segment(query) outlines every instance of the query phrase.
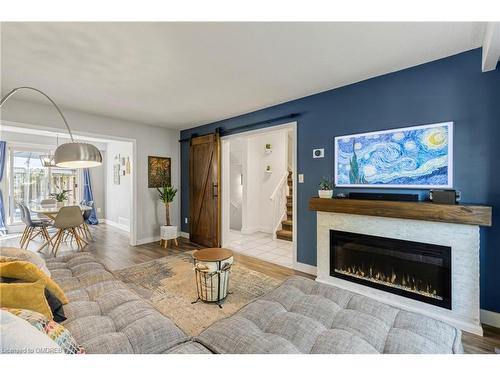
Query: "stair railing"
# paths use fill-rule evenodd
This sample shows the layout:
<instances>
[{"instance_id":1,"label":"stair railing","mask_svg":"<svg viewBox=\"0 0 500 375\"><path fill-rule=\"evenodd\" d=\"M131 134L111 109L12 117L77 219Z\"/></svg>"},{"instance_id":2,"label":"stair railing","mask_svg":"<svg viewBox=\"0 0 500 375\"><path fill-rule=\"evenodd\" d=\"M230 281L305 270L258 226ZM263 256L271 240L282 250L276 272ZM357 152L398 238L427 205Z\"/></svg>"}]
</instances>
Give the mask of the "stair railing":
<instances>
[{"instance_id":1,"label":"stair railing","mask_svg":"<svg viewBox=\"0 0 500 375\"><path fill-rule=\"evenodd\" d=\"M288 179L289 172L287 170L283 175L270 197L271 202L272 206L272 215L273 235L273 239L276 239L276 233L283 219L286 214L287 209L286 204L286 198L289 194Z\"/></svg>"}]
</instances>

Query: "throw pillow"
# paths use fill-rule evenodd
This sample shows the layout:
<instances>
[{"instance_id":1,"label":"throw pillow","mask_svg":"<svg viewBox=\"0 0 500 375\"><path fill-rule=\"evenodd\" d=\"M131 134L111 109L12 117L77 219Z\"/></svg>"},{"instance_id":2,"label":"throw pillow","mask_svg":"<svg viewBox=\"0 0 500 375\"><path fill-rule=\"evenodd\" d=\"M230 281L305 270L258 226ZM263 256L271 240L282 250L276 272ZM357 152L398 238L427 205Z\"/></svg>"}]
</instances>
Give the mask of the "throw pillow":
<instances>
[{"instance_id":1,"label":"throw pillow","mask_svg":"<svg viewBox=\"0 0 500 375\"><path fill-rule=\"evenodd\" d=\"M0 283L0 306L8 308L18 308L27 309L39 312L48 318L52 319L53 317L50 307L45 297L45 283L41 280L31 283L18 283L14 284Z\"/></svg>"},{"instance_id":2,"label":"throw pillow","mask_svg":"<svg viewBox=\"0 0 500 375\"><path fill-rule=\"evenodd\" d=\"M79 345L71 334L66 328L54 321L47 319L43 315L36 312L22 309L4 309L30 323L34 327L40 331L43 332L49 337L67 354L81 354L85 353L85 349Z\"/></svg>"},{"instance_id":3,"label":"throw pillow","mask_svg":"<svg viewBox=\"0 0 500 375\"><path fill-rule=\"evenodd\" d=\"M41 279L48 289L64 304L69 302L62 289L55 282L32 263L21 261L15 261L11 262L4 262L0 263L0 276L18 279L30 282L35 282Z\"/></svg>"},{"instance_id":4,"label":"throw pillow","mask_svg":"<svg viewBox=\"0 0 500 375\"><path fill-rule=\"evenodd\" d=\"M63 353L61 347L48 336L23 319L13 314L7 310L0 309L0 326L1 328L0 353L5 354L50 354Z\"/></svg>"},{"instance_id":5,"label":"throw pillow","mask_svg":"<svg viewBox=\"0 0 500 375\"><path fill-rule=\"evenodd\" d=\"M66 320L62 303L46 286L45 288L45 297L48 304L51 310L53 316L53 320L60 323ZM11 284L15 283L19 284L20 283L24 283L24 281L19 279L9 278L0 276L0 283L9 283Z\"/></svg>"},{"instance_id":6,"label":"throw pillow","mask_svg":"<svg viewBox=\"0 0 500 375\"><path fill-rule=\"evenodd\" d=\"M45 261L42 257L30 250L10 247L0 247L0 262L17 260L26 261L32 263L42 270L47 276L51 277L51 274L46 265Z\"/></svg>"}]
</instances>

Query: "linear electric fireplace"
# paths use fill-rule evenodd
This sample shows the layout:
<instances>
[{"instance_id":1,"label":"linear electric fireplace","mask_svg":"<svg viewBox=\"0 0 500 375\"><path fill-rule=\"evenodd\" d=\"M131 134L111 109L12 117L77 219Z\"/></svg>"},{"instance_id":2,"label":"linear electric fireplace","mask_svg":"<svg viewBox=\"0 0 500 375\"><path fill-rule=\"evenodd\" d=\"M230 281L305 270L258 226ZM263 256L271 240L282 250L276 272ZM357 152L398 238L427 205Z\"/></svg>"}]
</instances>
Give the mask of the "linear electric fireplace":
<instances>
[{"instance_id":1,"label":"linear electric fireplace","mask_svg":"<svg viewBox=\"0 0 500 375\"><path fill-rule=\"evenodd\" d=\"M451 247L430 244L354 233L330 230L330 275L339 278L445 308L451 309Z\"/></svg>"}]
</instances>

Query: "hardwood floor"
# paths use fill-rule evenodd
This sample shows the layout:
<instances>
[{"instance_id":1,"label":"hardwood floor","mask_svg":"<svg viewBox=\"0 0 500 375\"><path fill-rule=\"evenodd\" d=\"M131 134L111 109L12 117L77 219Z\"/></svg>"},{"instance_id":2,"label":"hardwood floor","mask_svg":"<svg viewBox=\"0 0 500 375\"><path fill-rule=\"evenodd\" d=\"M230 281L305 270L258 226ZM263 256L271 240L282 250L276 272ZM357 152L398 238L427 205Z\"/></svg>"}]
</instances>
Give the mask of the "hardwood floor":
<instances>
[{"instance_id":1,"label":"hardwood floor","mask_svg":"<svg viewBox=\"0 0 500 375\"><path fill-rule=\"evenodd\" d=\"M183 238L179 238L179 246L170 246L164 249L158 242L150 243L133 247L128 244L128 234L120 230L103 224L90 228L95 239L84 250L91 252L109 269L113 271L173 254L198 249L199 246ZM482 354L495 353L495 348L500 349L500 329L484 325L484 336L482 337L463 332L463 343L465 352ZM300 272L254 258L234 253L234 259L247 267L283 281L290 275L298 275L314 279L314 276ZM76 244L61 244L58 255L62 255L77 251ZM0 240L0 246L7 246L18 247L20 237ZM29 248L34 251L40 246L40 242L35 240L30 243ZM51 256L46 249L40 255L47 257Z\"/></svg>"}]
</instances>

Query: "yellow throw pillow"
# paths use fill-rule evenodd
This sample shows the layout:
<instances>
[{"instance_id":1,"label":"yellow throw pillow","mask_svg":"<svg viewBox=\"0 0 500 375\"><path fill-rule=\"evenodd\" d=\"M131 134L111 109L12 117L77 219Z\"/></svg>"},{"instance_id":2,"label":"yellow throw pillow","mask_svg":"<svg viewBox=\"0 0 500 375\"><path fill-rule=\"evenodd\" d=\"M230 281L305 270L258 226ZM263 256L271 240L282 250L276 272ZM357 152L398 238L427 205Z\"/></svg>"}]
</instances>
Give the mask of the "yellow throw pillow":
<instances>
[{"instance_id":1,"label":"yellow throw pillow","mask_svg":"<svg viewBox=\"0 0 500 375\"><path fill-rule=\"evenodd\" d=\"M39 280L31 283L0 283L0 306L7 308L19 308L39 312L49 319L53 319L53 315L45 297L45 284L43 280Z\"/></svg>"},{"instance_id":2,"label":"yellow throw pillow","mask_svg":"<svg viewBox=\"0 0 500 375\"><path fill-rule=\"evenodd\" d=\"M17 279L29 282L34 282L41 280L46 287L65 305L69 302L62 289L48 276L32 263L23 261L14 261L10 262L0 262L0 276Z\"/></svg>"}]
</instances>

